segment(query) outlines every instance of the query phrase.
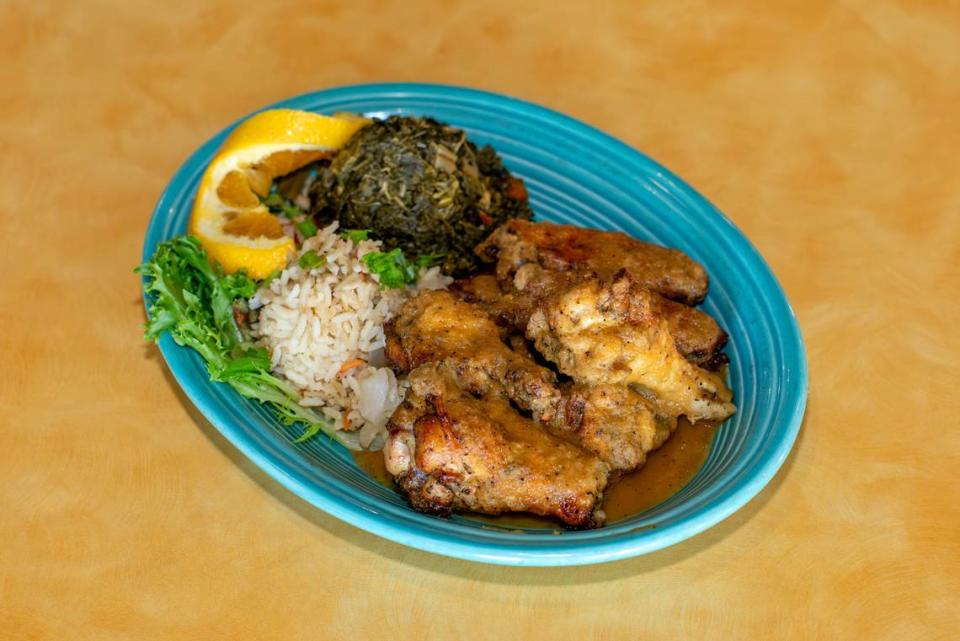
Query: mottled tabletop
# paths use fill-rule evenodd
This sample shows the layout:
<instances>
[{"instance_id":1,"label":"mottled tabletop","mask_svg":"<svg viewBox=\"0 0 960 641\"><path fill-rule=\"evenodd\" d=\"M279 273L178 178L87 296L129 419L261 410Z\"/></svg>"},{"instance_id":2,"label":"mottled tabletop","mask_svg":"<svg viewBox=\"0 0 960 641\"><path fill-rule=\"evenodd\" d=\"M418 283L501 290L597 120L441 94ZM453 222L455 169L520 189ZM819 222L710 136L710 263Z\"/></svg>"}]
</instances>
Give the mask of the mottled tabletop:
<instances>
[{"instance_id":1,"label":"mottled tabletop","mask_svg":"<svg viewBox=\"0 0 960 641\"><path fill-rule=\"evenodd\" d=\"M948 639L960 631L960 331L960 7L902 1L770 3L363 2L3 2L0 9L0 252L0 639L693 639ZM452 83L507 93L552 107L606 130L662 162L704 193L740 227L767 258L794 306L807 344L811 399L797 445L776 479L742 510L700 536L648 556L604 565L565 569L513 569L457 561L402 547L344 524L290 495L233 449L185 399L154 348L142 342L139 284L133 273L152 206L174 170L201 142L238 117L275 100L330 86L384 80Z\"/></svg>"}]
</instances>

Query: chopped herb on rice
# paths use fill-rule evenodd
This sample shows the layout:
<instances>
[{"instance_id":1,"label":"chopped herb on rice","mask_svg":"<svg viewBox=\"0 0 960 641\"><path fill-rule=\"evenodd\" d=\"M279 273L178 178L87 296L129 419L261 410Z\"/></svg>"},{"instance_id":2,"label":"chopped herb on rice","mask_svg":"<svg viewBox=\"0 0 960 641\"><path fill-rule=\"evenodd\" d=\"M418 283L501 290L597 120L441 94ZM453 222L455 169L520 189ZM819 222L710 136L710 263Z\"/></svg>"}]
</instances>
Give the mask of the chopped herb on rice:
<instances>
[{"instance_id":1,"label":"chopped herb on rice","mask_svg":"<svg viewBox=\"0 0 960 641\"><path fill-rule=\"evenodd\" d=\"M335 429L349 431L355 435L361 447L375 449L382 444L387 420L402 399L403 389L383 360L384 334L383 325L406 299L419 290L444 288L453 280L441 274L438 267L417 267L419 277L414 284L392 288L381 287L380 277L372 271L364 257L382 255L380 242L354 234L338 235L336 221L304 241L297 259L253 295L249 302L255 317L249 328L261 345L269 351L272 371L288 380L302 395L301 405L316 408L334 424Z\"/></svg>"}]
</instances>

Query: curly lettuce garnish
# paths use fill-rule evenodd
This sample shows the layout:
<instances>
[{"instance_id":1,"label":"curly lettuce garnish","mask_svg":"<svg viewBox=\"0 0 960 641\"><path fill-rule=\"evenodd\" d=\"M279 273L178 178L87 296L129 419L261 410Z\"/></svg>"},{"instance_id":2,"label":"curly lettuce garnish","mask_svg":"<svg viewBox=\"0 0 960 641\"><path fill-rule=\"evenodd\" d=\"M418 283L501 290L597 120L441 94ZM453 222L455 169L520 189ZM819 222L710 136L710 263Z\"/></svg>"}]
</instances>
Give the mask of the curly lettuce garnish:
<instances>
[{"instance_id":1,"label":"curly lettuce garnish","mask_svg":"<svg viewBox=\"0 0 960 641\"><path fill-rule=\"evenodd\" d=\"M304 432L295 442L302 442L322 432L349 447L357 448L334 429L330 423L312 410L300 405L298 392L287 383L270 373L270 360L267 350L252 343L243 336L234 314L234 301L250 298L257 290L257 283L242 273L223 275L219 268L211 265L197 238L183 235L160 244L152 258L135 270L144 277L144 290L149 301L145 339L156 341L166 331L178 345L192 348L203 357L212 381L228 384L241 395L268 405L285 425L302 424Z\"/></svg>"}]
</instances>

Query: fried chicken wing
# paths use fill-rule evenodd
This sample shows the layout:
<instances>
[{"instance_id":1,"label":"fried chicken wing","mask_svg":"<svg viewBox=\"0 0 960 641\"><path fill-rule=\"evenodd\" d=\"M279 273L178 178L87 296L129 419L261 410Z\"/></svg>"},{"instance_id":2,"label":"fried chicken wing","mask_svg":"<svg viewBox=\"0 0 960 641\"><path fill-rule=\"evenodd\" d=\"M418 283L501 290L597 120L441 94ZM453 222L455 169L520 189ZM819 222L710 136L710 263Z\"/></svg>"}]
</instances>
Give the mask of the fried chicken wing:
<instances>
[{"instance_id":1,"label":"fried chicken wing","mask_svg":"<svg viewBox=\"0 0 960 641\"><path fill-rule=\"evenodd\" d=\"M388 440L385 449L387 468L417 510L443 515L459 510L491 514L522 511L555 518L572 527L594 527L603 523L604 515L600 508L603 493L608 481L608 467L595 456L547 432L512 409L507 400L497 396L477 398L459 385L454 371L448 365L428 364L416 368L409 377L411 387L404 402L390 420Z\"/></svg>"},{"instance_id":2,"label":"fried chicken wing","mask_svg":"<svg viewBox=\"0 0 960 641\"><path fill-rule=\"evenodd\" d=\"M523 332L539 301L560 292L575 283L594 276L583 272L551 272L529 263L520 269L515 276L516 286L508 282L502 291L494 275L485 274L455 281L452 291L464 300L479 305L499 326ZM657 310L667 323L681 354L694 364L709 370L716 370L729 360L722 351L728 337L712 317L699 310L654 294L651 299Z\"/></svg>"},{"instance_id":3,"label":"fried chicken wing","mask_svg":"<svg viewBox=\"0 0 960 641\"><path fill-rule=\"evenodd\" d=\"M655 293L652 299L657 311L668 323L678 349L688 360L706 369L716 369L728 360L722 351L728 336L710 315L683 303L702 299L706 293L707 281L700 266L680 252L640 242L619 233L603 232L553 224L512 221L497 229L476 251L486 260L496 260L496 274L501 292L493 287L489 276L480 276L457 284L456 290L467 299L483 305L500 324L524 329L538 302L583 280L596 277L609 278L622 268L630 272L638 283ZM678 297L676 284L683 282L691 286L686 291L698 293L696 297ZM672 271L660 272L666 264L673 265Z\"/></svg>"},{"instance_id":4,"label":"fried chicken wing","mask_svg":"<svg viewBox=\"0 0 960 641\"><path fill-rule=\"evenodd\" d=\"M476 249L481 259L496 263L495 273L456 281L450 291L423 291L406 301L386 328L386 356L398 373L407 374L411 389L389 421L385 455L388 469L416 509L437 514L463 510L493 514L520 511L555 517L571 527L591 527L602 523L601 497L611 479L645 464L648 454L668 440L682 414L692 421L725 419L736 410L722 378L712 371L727 361L722 351L727 336L710 316L689 306L704 298L709 283L702 267L681 252L637 241L623 234L514 220L504 224Z\"/></svg>"},{"instance_id":5,"label":"fried chicken wing","mask_svg":"<svg viewBox=\"0 0 960 641\"><path fill-rule=\"evenodd\" d=\"M527 263L536 263L550 271L588 271L602 278L609 278L621 269L627 269L640 284L670 299L693 305L703 300L708 291L708 277L703 267L680 251L640 241L620 232L610 232L542 222L536 223L514 219L501 226L487 239L477 247L476 254L488 262L497 262L498 277L504 279Z\"/></svg>"},{"instance_id":6,"label":"fried chicken wing","mask_svg":"<svg viewBox=\"0 0 960 641\"><path fill-rule=\"evenodd\" d=\"M557 409L561 404L561 395L552 372L510 349L501 339L501 330L482 310L457 298L447 291L423 291L404 304L386 330L386 355L399 373L408 372L425 363L443 361L453 366L461 386L475 394L484 395L494 392L513 400L543 422L552 422Z\"/></svg>"},{"instance_id":7,"label":"fried chicken wing","mask_svg":"<svg viewBox=\"0 0 960 641\"><path fill-rule=\"evenodd\" d=\"M662 413L656 405L625 385L600 383L595 385L575 385L567 393L567 406L565 414L572 429L569 433L575 443L595 454L610 466L613 471L626 472L639 468L645 463L648 453L660 447L677 428L677 417ZM554 433L564 435L562 428L554 427Z\"/></svg>"},{"instance_id":8,"label":"fried chicken wing","mask_svg":"<svg viewBox=\"0 0 960 641\"><path fill-rule=\"evenodd\" d=\"M710 315L698 309L652 294L651 302L657 312L666 322L679 352L691 363L708 370L715 371L728 362L728 356L722 351L728 340L727 334Z\"/></svg>"},{"instance_id":9,"label":"fried chicken wing","mask_svg":"<svg viewBox=\"0 0 960 641\"><path fill-rule=\"evenodd\" d=\"M641 394L646 394L660 406L665 414L685 415L692 421L707 419L723 420L736 410L730 402L732 395L719 376L687 361L678 350L668 324L658 312L658 306L650 292L636 282L631 273L623 270L611 281L587 280L543 302L529 319L526 336L533 341L539 353L556 364L559 370L583 384L623 384Z\"/></svg>"},{"instance_id":10,"label":"fried chicken wing","mask_svg":"<svg viewBox=\"0 0 960 641\"><path fill-rule=\"evenodd\" d=\"M562 390L553 372L535 362L524 339L515 335L508 338L514 349L504 343L495 323L477 306L458 299L447 291L424 291L403 305L387 330L387 357L402 374L425 363L442 363L448 366L459 386L478 396L496 395L514 402L519 408L529 411L536 422L552 433L596 454L616 471L628 471L642 465L648 452L662 444L675 425L675 420L656 413L654 406L640 395L624 387L575 385Z\"/></svg>"}]
</instances>

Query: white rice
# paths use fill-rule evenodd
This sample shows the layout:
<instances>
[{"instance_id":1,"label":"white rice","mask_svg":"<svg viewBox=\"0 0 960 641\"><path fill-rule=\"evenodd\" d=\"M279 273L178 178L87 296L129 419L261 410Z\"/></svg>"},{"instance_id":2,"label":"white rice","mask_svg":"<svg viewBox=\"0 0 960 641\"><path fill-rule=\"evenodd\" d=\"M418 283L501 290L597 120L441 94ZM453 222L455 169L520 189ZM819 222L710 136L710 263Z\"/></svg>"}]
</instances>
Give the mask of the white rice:
<instances>
[{"instance_id":1,"label":"white rice","mask_svg":"<svg viewBox=\"0 0 960 641\"><path fill-rule=\"evenodd\" d=\"M437 267L422 270L416 286L403 289L381 290L376 276L370 273L361 259L364 255L382 249L379 241L365 240L355 244L335 233L338 226L335 222L302 244L300 255L312 249L327 260L324 264L306 270L299 267L296 259L266 287L259 290L249 301L255 316L250 329L270 352L272 372L286 379L300 391L302 405L315 408L328 418L335 429L351 432L362 448L377 449L385 442L387 420L402 399L405 387L384 364L384 324L407 298L421 289L445 289L453 279L442 275ZM342 372L344 364L359 358L365 363Z\"/></svg>"}]
</instances>

